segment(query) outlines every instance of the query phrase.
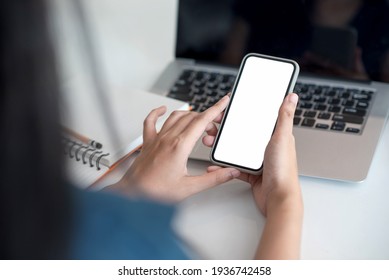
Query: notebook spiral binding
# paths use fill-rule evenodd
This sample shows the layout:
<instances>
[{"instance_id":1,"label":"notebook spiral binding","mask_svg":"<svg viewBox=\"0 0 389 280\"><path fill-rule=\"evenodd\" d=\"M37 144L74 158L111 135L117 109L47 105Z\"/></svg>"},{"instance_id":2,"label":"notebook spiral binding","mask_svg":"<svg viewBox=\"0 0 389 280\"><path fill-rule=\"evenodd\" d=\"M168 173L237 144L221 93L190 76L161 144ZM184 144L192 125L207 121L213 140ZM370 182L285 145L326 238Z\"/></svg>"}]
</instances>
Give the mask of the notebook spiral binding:
<instances>
[{"instance_id":1,"label":"notebook spiral binding","mask_svg":"<svg viewBox=\"0 0 389 280\"><path fill-rule=\"evenodd\" d=\"M97 170L101 170L100 164L104 165L109 167L109 164L104 164L104 157L109 156L109 153L105 153L102 151L90 146L80 142L64 137L63 140L64 154L69 156L69 158L74 159L80 162L85 165L89 164L90 168L96 167Z\"/></svg>"}]
</instances>

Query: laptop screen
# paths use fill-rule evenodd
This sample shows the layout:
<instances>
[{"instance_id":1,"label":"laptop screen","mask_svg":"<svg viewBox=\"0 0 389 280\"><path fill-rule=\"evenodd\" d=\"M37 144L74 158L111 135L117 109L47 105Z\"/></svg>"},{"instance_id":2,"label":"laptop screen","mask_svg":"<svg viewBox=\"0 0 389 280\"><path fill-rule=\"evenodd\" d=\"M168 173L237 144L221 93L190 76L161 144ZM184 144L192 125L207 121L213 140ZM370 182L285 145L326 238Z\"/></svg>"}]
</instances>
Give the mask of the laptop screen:
<instances>
[{"instance_id":1,"label":"laptop screen","mask_svg":"<svg viewBox=\"0 0 389 280\"><path fill-rule=\"evenodd\" d=\"M238 66L244 55L253 52L293 59L297 61L300 65L302 72L311 74L362 80L372 80L389 82L389 3L385 0L274 0L270 1L252 0L180 0L179 5L178 26L176 52L176 57L193 59L204 62L234 66Z\"/></svg>"}]
</instances>

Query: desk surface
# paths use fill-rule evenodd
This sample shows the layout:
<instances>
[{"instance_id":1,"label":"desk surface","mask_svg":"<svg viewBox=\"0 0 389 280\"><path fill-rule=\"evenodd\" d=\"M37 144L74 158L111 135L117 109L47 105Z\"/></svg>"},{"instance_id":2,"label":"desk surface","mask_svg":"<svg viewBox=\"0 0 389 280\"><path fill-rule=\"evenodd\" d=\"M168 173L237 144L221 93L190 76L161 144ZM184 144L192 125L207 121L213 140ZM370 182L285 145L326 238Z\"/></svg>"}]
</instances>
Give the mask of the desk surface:
<instances>
[{"instance_id":1,"label":"desk surface","mask_svg":"<svg viewBox=\"0 0 389 280\"><path fill-rule=\"evenodd\" d=\"M367 179L362 183L352 184L304 177L300 178L304 198L305 212L302 245L302 259L389 259L389 134L389 125L386 125ZM107 1L97 0L85 0L95 30L96 44L106 72L109 87L149 89L161 71L173 57L174 49L175 23L177 2L168 0L161 1L141 0L134 1L116 0ZM247 259L252 257L263 228L265 220L256 208L248 185L239 181L233 181L196 195L179 204L174 226L178 233L198 254L201 258L214 259ZM207 162L190 161L189 170L194 174L204 172ZM70 20L62 9L62 21ZM59 6L67 1L54 0ZM79 75L76 67L73 75Z\"/></svg>"}]
</instances>

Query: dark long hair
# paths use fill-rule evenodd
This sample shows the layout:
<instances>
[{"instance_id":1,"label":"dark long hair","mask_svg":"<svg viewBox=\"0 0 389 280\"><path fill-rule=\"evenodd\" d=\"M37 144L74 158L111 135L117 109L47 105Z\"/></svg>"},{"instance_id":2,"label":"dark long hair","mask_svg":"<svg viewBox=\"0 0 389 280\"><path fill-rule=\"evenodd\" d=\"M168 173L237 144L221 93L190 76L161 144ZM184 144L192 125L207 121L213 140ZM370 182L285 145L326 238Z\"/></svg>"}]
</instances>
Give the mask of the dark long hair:
<instances>
[{"instance_id":1,"label":"dark long hair","mask_svg":"<svg viewBox=\"0 0 389 280\"><path fill-rule=\"evenodd\" d=\"M63 182L60 134L58 123L58 107L59 89L55 65L55 58L50 38L46 4L44 0L10 0L0 3L0 115L0 255L0 259L46 259L66 257L66 229L69 221L70 191Z\"/></svg>"}]
</instances>

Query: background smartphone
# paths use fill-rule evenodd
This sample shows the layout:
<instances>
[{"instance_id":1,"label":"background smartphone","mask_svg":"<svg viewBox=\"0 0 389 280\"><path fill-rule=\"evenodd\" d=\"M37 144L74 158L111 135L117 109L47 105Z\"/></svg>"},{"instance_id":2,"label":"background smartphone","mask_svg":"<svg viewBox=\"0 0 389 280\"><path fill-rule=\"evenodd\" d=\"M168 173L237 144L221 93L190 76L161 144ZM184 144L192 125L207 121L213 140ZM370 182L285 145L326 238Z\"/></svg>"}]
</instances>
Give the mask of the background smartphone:
<instances>
[{"instance_id":1,"label":"background smartphone","mask_svg":"<svg viewBox=\"0 0 389 280\"><path fill-rule=\"evenodd\" d=\"M262 170L265 149L272 135L276 122L279 108L284 98L294 87L299 71L299 66L295 61L274 57L257 54L248 54L243 59L232 93L230 102L226 110L213 146L210 157L214 164L225 166L232 166L242 171L254 174L260 174Z\"/></svg>"}]
</instances>

